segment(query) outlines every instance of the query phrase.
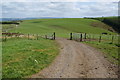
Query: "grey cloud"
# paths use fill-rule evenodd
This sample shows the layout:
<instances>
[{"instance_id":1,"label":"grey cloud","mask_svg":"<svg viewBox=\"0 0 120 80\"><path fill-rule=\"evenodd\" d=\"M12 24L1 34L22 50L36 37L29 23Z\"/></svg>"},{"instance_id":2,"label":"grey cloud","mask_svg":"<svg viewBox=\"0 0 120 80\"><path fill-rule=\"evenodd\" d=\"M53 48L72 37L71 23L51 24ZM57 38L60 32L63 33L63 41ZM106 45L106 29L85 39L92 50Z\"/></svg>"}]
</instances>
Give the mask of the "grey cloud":
<instances>
[{"instance_id":1,"label":"grey cloud","mask_svg":"<svg viewBox=\"0 0 120 80\"><path fill-rule=\"evenodd\" d=\"M117 3L97 3L93 4L83 3L79 4L79 2L73 3L75 2L6 2L5 4L4 2L2 6L3 12L2 11L3 17L40 17L44 16L49 17L47 16L56 17L76 17L93 16L103 16L101 15L110 16L117 15L117 5L118 7Z\"/></svg>"}]
</instances>

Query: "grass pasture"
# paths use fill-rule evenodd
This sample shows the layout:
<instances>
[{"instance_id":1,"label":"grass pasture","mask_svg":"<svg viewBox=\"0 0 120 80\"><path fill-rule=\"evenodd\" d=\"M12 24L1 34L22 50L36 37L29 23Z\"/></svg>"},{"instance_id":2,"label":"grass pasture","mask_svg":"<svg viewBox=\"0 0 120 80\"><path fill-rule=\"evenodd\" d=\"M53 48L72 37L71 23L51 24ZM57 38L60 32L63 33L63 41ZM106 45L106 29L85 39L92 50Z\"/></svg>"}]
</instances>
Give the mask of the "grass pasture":
<instances>
[{"instance_id":1,"label":"grass pasture","mask_svg":"<svg viewBox=\"0 0 120 80\"><path fill-rule=\"evenodd\" d=\"M101 23L100 21L91 19L74 18L64 18L62 19L43 19L27 20L23 21L18 28L14 28L14 29L10 31L12 32L20 32L25 34L27 33L40 34L51 33L56 32L56 34L60 37L65 37L67 36L63 34L69 34L71 32L79 32L88 33L97 34L101 34L103 32L107 32L109 34L116 34L105 29L98 27L94 27L91 25L93 22L97 22Z\"/></svg>"},{"instance_id":2,"label":"grass pasture","mask_svg":"<svg viewBox=\"0 0 120 80\"><path fill-rule=\"evenodd\" d=\"M100 21L92 19L73 18L64 18L62 19L39 19L29 20L25 20L22 22L20 24L16 29L14 25L13 24L13 28L9 30L9 32L22 33L27 35L28 34L32 34L32 35L36 34L44 36L47 35L51 35L51 33L56 32L56 37L62 37L69 38L69 35L71 32L76 33L80 33L80 32L89 34L86 36L89 38L94 38L97 40L95 41L90 41L82 42L99 49L109 58L109 60L114 62L117 63L118 55L117 56L118 50L118 37L114 36L114 41L111 45L111 38L113 35L117 35L117 33L113 32L111 32L107 30L109 26L107 25L106 25ZM26 38L9 38L7 41L2 43L2 50L3 64L2 62L3 69L2 74L3 72L3 78L15 78L20 77L18 78L29 76L38 72L49 65L54 59L57 55L59 51L59 49L58 51L59 46L56 42L52 40L48 40L41 38L38 40L29 40ZM9 29L10 27L10 25L8 24L6 25L2 25L2 28L5 29ZM103 40L99 44L99 36L101 35ZM112 35L102 35L102 34L100 34L104 32L110 34ZM99 22L99 26L98 24Z\"/></svg>"},{"instance_id":3,"label":"grass pasture","mask_svg":"<svg viewBox=\"0 0 120 80\"><path fill-rule=\"evenodd\" d=\"M58 53L59 51L57 46L59 45L52 40L41 39L37 40L30 40L22 38L12 38L8 40L7 41L2 43L2 59L3 57L2 64L3 69L2 72L3 76L1 77L6 78L21 78L27 76L29 76L38 72L49 65L53 60Z\"/></svg>"},{"instance_id":4,"label":"grass pasture","mask_svg":"<svg viewBox=\"0 0 120 80\"><path fill-rule=\"evenodd\" d=\"M118 44L118 40L120 36L118 35L106 35L102 34L104 35L98 34L87 34L87 38L91 39L92 41L92 39L98 41L98 43L101 35L101 42L105 42Z\"/></svg>"}]
</instances>

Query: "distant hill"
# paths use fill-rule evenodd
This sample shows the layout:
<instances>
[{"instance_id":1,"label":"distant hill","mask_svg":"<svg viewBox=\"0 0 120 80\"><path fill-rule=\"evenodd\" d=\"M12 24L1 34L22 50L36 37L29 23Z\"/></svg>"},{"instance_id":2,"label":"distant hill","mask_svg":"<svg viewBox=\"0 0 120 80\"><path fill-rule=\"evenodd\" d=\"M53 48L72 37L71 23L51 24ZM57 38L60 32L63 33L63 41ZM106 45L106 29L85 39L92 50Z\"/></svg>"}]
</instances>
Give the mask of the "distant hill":
<instances>
[{"instance_id":1,"label":"distant hill","mask_svg":"<svg viewBox=\"0 0 120 80\"><path fill-rule=\"evenodd\" d=\"M26 20L39 19L43 19L56 18L62 18L60 17L35 17L33 18L0 18L0 21L17 21L22 20Z\"/></svg>"},{"instance_id":2,"label":"distant hill","mask_svg":"<svg viewBox=\"0 0 120 80\"><path fill-rule=\"evenodd\" d=\"M37 18L0 18L1 21L13 21L24 20L35 19Z\"/></svg>"}]
</instances>

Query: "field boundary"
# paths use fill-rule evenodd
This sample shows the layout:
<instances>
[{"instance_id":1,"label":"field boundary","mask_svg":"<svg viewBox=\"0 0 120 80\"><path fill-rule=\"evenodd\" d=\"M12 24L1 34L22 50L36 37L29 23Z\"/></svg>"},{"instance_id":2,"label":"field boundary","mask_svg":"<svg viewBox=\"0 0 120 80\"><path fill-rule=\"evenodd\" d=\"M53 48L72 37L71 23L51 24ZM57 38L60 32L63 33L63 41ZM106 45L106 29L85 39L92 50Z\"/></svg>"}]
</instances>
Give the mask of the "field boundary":
<instances>
[{"instance_id":1,"label":"field boundary","mask_svg":"<svg viewBox=\"0 0 120 80\"><path fill-rule=\"evenodd\" d=\"M54 33L44 34L45 35L33 34L29 34L15 33L2 33L2 41L6 41L10 38L19 38L17 39L21 38L25 38L29 40L39 40L41 38L52 40L55 40L56 35L55 37L55 31Z\"/></svg>"},{"instance_id":2,"label":"field boundary","mask_svg":"<svg viewBox=\"0 0 120 80\"><path fill-rule=\"evenodd\" d=\"M81 42L86 41L98 41L99 43L104 42L108 42L112 44L114 43L118 44L118 40L120 36L120 35L115 35L101 34L94 34L80 33L70 33L70 38L68 39L77 41Z\"/></svg>"}]
</instances>

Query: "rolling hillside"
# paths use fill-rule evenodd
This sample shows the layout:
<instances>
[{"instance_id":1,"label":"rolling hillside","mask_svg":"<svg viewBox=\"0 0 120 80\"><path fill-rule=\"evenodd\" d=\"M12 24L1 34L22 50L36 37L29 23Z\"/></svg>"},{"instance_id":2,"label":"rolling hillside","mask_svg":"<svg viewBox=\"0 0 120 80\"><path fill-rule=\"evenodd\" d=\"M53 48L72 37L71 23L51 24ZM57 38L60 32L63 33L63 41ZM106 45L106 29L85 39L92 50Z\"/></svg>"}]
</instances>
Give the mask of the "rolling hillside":
<instances>
[{"instance_id":1,"label":"rolling hillside","mask_svg":"<svg viewBox=\"0 0 120 80\"><path fill-rule=\"evenodd\" d=\"M101 27L99 27L100 25L93 26L92 24L95 23L99 23L99 24L101 23L102 25L102 26L106 24L103 24L103 23L97 20L90 19L74 18L63 18L61 19L40 19L28 20L24 20L20 25L18 28L15 28L11 31L14 32L29 33L41 34L55 32L59 35L60 33L60 36L63 36L62 33L76 32L80 33L79 32L87 33L100 34L103 32L106 32L110 34L116 34L114 33L109 31Z\"/></svg>"},{"instance_id":2,"label":"rolling hillside","mask_svg":"<svg viewBox=\"0 0 120 80\"><path fill-rule=\"evenodd\" d=\"M73 55L75 54L79 54L77 50L82 50L85 49L86 52L88 48L84 48L84 46L86 45L83 44L83 48L80 48L78 49L79 45L82 45L81 43L73 41L67 40L68 37L70 32L80 32L92 34L95 34L97 38L99 38L99 35L104 32L108 33L109 34L114 34L112 35L102 35L107 37L101 37L106 39L109 38L111 39L111 36L118 33L108 31L109 27L109 26L105 24L100 21L93 19L73 18L62 18L60 19L40 19L28 20L24 20L21 22L20 22L19 26L16 26L16 24L3 24L2 26L2 30L7 30L10 32L19 32L24 34L28 34L28 33L33 35L34 34L44 35L49 34L51 35L51 33L56 32L56 36L60 38L56 38L56 40L52 40L44 39L40 37L37 39L32 36L33 38L28 39L27 37L12 37L7 39L7 41L3 41L2 46L2 53L3 51L2 57L3 57L2 61L3 71L2 69L3 76L1 77L6 78L25 78L37 73L43 69L47 67L52 63L56 56L57 56L60 54L60 50L61 40L63 44L67 44L63 47L69 47L70 48L65 48L61 47L62 50L67 49L64 51L66 52L69 54L70 51ZM100 43L98 43L98 39L96 39L96 41L86 41L82 43L89 44L91 46L95 47L104 53L105 53L105 57L111 62L114 62L116 65L118 60L118 54L117 56L118 50L118 46L116 46L117 40L117 38L114 38L114 43L111 43L111 41L103 41ZM57 60L62 60L63 62L72 60L77 60L76 57L72 57L70 54L67 58L65 56L66 54L62 56L64 56L66 60L64 61L64 59L59 59ZM87 57L89 58L93 57L93 53L97 54L94 51L91 56ZM80 55L80 57L77 59L82 59ZM85 53L92 52L88 50L89 51ZM75 48L74 46L78 46L78 47ZM76 61L72 63L79 62L77 61ZM66 38L61 38L61 37L65 37ZM82 57L84 58L83 59L88 59L86 58ZM60 41L59 43L56 41ZM70 45L68 46L68 44L72 44ZM94 56L94 57L96 62L96 59ZM98 65L100 64L96 64L94 65ZM98 60L99 58L99 57L97 58Z\"/></svg>"}]
</instances>

